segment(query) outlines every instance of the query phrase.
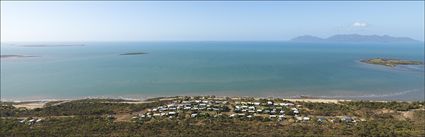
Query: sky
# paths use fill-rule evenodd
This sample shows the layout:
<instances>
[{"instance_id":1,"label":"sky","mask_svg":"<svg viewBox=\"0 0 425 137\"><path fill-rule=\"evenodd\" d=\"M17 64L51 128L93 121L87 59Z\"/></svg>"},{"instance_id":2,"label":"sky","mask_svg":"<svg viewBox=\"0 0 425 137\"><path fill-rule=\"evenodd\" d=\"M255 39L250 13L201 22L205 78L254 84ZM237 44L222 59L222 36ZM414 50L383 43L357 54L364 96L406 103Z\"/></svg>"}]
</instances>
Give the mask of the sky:
<instances>
[{"instance_id":1,"label":"sky","mask_svg":"<svg viewBox=\"0 0 425 137\"><path fill-rule=\"evenodd\" d=\"M233 1L229 2L221 1L150 1L128 1L124 2L110 1L94 1L90 2L76 1L27 2L21 1L14 2L10 1L1 1L1 42L16 41L28 42L43 41L276 41L287 40L302 35L312 35L322 37L328 37L335 34L343 34L386 35L408 37L424 41L424 1L391 2L387 1L354 1L349 2L321 1L301 1L297 2L283 1Z\"/></svg>"}]
</instances>

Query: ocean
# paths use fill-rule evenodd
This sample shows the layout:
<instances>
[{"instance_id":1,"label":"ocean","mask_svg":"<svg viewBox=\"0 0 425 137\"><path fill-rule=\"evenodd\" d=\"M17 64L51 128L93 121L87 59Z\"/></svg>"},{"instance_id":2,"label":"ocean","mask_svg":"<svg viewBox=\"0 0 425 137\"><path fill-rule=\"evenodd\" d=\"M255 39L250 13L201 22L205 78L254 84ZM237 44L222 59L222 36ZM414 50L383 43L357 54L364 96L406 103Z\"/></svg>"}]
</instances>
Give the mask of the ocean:
<instances>
[{"instance_id":1,"label":"ocean","mask_svg":"<svg viewBox=\"0 0 425 137\"><path fill-rule=\"evenodd\" d=\"M294 98L303 96L330 98L380 100L424 100L424 66L400 66L393 68L384 66L361 63L359 60L378 57L424 61L424 43L412 44L372 44L364 43L352 44L269 42L79 42L85 46L60 46L30 47L20 46L30 43L1 43L1 55L25 55L38 57L16 58L1 58L1 100L32 100L55 99L71 99L91 97L131 98L135 99L160 96L203 95L232 96L278 97ZM134 55L119 55L127 52L145 52L148 54Z\"/></svg>"}]
</instances>

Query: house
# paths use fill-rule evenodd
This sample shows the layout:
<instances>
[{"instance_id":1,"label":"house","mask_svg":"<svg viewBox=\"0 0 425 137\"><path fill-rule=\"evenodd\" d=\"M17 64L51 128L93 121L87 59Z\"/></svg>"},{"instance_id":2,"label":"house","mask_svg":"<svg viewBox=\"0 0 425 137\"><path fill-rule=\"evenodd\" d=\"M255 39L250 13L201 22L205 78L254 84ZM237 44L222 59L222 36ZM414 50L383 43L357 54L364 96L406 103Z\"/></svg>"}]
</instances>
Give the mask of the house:
<instances>
[{"instance_id":1,"label":"house","mask_svg":"<svg viewBox=\"0 0 425 137\"><path fill-rule=\"evenodd\" d=\"M167 113L169 114L167 115L176 115L176 112L172 111Z\"/></svg>"},{"instance_id":2,"label":"house","mask_svg":"<svg viewBox=\"0 0 425 137\"><path fill-rule=\"evenodd\" d=\"M286 112L282 110L278 113L283 114Z\"/></svg>"},{"instance_id":3,"label":"house","mask_svg":"<svg viewBox=\"0 0 425 137\"><path fill-rule=\"evenodd\" d=\"M311 119L308 117L303 117L304 122L305 121L309 121Z\"/></svg>"},{"instance_id":4,"label":"house","mask_svg":"<svg viewBox=\"0 0 425 137\"><path fill-rule=\"evenodd\" d=\"M187 104L191 102L189 101L182 101L183 104Z\"/></svg>"},{"instance_id":5,"label":"house","mask_svg":"<svg viewBox=\"0 0 425 137\"><path fill-rule=\"evenodd\" d=\"M278 116L274 115L271 115L268 117L272 118L276 118Z\"/></svg>"},{"instance_id":6,"label":"house","mask_svg":"<svg viewBox=\"0 0 425 137\"><path fill-rule=\"evenodd\" d=\"M292 109L294 114L299 114L299 112L297 108L292 108L291 111Z\"/></svg>"},{"instance_id":7,"label":"house","mask_svg":"<svg viewBox=\"0 0 425 137\"><path fill-rule=\"evenodd\" d=\"M252 118L252 115L248 115L247 118Z\"/></svg>"},{"instance_id":8,"label":"house","mask_svg":"<svg viewBox=\"0 0 425 137\"><path fill-rule=\"evenodd\" d=\"M273 105L273 102L269 101L266 103L269 105Z\"/></svg>"},{"instance_id":9,"label":"house","mask_svg":"<svg viewBox=\"0 0 425 137\"><path fill-rule=\"evenodd\" d=\"M260 104L260 102L255 102L253 103L255 106L259 106Z\"/></svg>"},{"instance_id":10,"label":"house","mask_svg":"<svg viewBox=\"0 0 425 137\"><path fill-rule=\"evenodd\" d=\"M282 119L285 118L285 115L279 115L278 117Z\"/></svg>"},{"instance_id":11,"label":"house","mask_svg":"<svg viewBox=\"0 0 425 137\"><path fill-rule=\"evenodd\" d=\"M236 114L231 114L230 117L234 117L235 115Z\"/></svg>"},{"instance_id":12,"label":"house","mask_svg":"<svg viewBox=\"0 0 425 137\"><path fill-rule=\"evenodd\" d=\"M261 109L257 109L257 113L261 113L263 111Z\"/></svg>"}]
</instances>

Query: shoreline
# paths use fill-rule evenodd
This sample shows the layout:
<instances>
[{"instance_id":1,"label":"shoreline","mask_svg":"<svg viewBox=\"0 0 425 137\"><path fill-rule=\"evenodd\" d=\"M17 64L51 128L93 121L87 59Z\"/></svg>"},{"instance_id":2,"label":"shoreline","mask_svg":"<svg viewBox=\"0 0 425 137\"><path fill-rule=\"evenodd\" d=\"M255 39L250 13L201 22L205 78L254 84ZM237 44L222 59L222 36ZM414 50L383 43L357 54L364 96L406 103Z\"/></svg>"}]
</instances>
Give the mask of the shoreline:
<instances>
[{"instance_id":1,"label":"shoreline","mask_svg":"<svg viewBox=\"0 0 425 137\"><path fill-rule=\"evenodd\" d=\"M40 102L63 101L73 100L90 99L116 99L129 100L142 101L154 98L174 97L193 96L210 96L223 97L227 97L234 98L232 97L251 98L261 98L266 99L270 98L291 99L303 99L303 100L307 99L314 100L312 99L333 100L337 100L368 101L396 101L407 102L420 101L424 101L425 94L419 95L423 97L417 99L413 98L403 98L405 94L408 94L412 92L421 92L420 89L411 89L413 90L408 90L397 92L382 94L357 95L331 95L327 96L323 95L324 96L310 95L296 95L288 96L271 94L269 95L249 95L227 94L229 95L223 94L209 94L207 93L203 94L193 93L189 93L177 95L166 96L156 95L140 95L136 94L128 95L109 95L89 96L65 97L45 97L41 96L25 97L17 97L7 98L1 97L0 100L2 102L13 102L17 103L24 102Z\"/></svg>"},{"instance_id":2,"label":"shoreline","mask_svg":"<svg viewBox=\"0 0 425 137\"><path fill-rule=\"evenodd\" d=\"M59 103L58 104L66 102L79 100L90 99L103 99L124 100L121 102L117 102L120 103L139 104L152 102L148 100L153 99L167 100L174 99L178 97L203 97L201 96L164 96L160 97L156 97L138 98L139 99L132 98L128 98L118 97L114 98L110 97L88 97L84 98L66 99L61 99L35 100L17 101L19 100L5 101L3 100L0 102L5 103L12 103L13 106L17 108L24 108L29 109L44 108L47 103L56 101ZM279 99L286 100L292 102L301 102L324 103L328 103L349 102L362 101L375 102L393 102L391 101L400 102L416 102L414 101L392 100L376 100L354 99L331 98L320 98L304 97L292 98L270 97L266 97L244 96L216 96L214 97L226 99L224 98L229 98L233 100L241 100L250 98L255 100L266 99ZM204 95L207 96L214 96L212 95ZM416 100L419 101L425 101L423 100Z\"/></svg>"}]
</instances>

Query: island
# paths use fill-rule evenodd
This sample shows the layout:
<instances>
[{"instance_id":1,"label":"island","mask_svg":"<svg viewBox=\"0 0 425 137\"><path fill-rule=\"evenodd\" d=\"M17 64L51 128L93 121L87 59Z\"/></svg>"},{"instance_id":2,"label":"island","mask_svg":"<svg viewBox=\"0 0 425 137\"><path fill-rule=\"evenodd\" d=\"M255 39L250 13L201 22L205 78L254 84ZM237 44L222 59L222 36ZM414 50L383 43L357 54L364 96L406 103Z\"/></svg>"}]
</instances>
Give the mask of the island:
<instances>
[{"instance_id":1,"label":"island","mask_svg":"<svg viewBox=\"0 0 425 137\"><path fill-rule=\"evenodd\" d=\"M423 42L407 37L395 37L387 35L370 35L350 34L338 34L326 38L322 38L310 35L307 35L296 37L290 40L290 42L313 43L421 43Z\"/></svg>"},{"instance_id":2,"label":"island","mask_svg":"<svg viewBox=\"0 0 425 137\"><path fill-rule=\"evenodd\" d=\"M128 52L130 53L125 53L119 55L137 55L148 54L144 52Z\"/></svg>"},{"instance_id":3,"label":"island","mask_svg":"<svg viewBox=\"0 0 425 137\"><path fill-rule=\"evenodd\" d=\"M34 57L38 57L36 56L19 55L0 55L1 60L2 59L9 58L21 58Z\"/></svg>"},{"instance_id":4,"label":"island","mask_svg":"<svg viewBox=\"0 0 425 137\"><path fill-rule=\"evenodd\" d=\"M361 62L371 64L382 65L390 67L396 67L398 65L423 65L423 62L419 61L404 60L396 59L380 58L371 58L373 59L369 59L361 60Z\"/></svg>"},{"instance_id":5,"label":"island","mask_svg":"<svg viewBox=\"0 0 425 137\"><path fill-rule=\"evenodd\" d=\"M214 96L172 96L151 98L145 100L135 99L91 98L76 100L34 101L26 102L0 102L0 136L128 136L241 136L245 137L250 136L342 136L425 136L425 101L369 101L333 99L299 99L264 97Z\"/></svg>"}]
</instances>

